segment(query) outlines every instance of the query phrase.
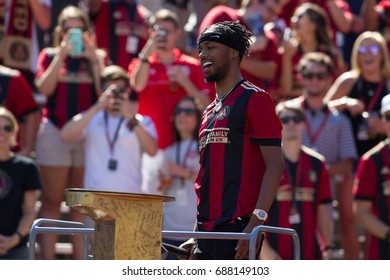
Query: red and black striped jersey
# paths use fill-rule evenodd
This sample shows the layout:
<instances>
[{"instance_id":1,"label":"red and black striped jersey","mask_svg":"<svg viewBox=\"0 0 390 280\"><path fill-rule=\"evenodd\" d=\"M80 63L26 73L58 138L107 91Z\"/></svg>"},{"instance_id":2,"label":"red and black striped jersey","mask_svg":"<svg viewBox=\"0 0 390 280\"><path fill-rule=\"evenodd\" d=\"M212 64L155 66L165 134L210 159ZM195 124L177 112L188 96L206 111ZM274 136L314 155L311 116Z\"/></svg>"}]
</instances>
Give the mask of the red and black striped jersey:
<instances>
[{"instance_id":1,"label":"red and black striped jersey","mask_svg":"<svg viewBox=\"0 0 390 280\"><path fill-rule=\"evenodd\" d=\"M257 202L265 169L265 163L259 146L281 146L281 124L275 112L274 103L268 93L243 79L226 97L221 107L217 110L215 101L210 104L203 114L199 135L200 162L201 168L195 184L195 188L198 198L198 223L202 223L204 229L208 231L221 224L230 222L238 217L250 215L253 211Z\"/></svg>"}]
</instances>

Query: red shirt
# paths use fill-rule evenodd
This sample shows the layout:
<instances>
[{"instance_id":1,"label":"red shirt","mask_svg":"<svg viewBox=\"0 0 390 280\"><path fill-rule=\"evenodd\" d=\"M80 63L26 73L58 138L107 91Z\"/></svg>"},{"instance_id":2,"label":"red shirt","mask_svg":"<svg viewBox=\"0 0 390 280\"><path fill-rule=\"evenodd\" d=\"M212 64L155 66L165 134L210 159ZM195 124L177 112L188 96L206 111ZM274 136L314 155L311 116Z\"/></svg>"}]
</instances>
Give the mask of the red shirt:
<instances>
[{"instance_id":1,"label":"red shirt","mask_svg":"<svg viewBox=\"0 0 390 280\"><path fill-rule=\"evenodd\" d=\"M215 101L210 104L203 115L199 133L200 162L201 166L195 185L195 190L198 197L198 221L206 231L212 231L215 226L230 222L239 217L243 217L251 214L256 206L265 170L265 163L259 146L281 146L281 124L275 112L274 103L268 93L244 79L223 101L223 105L219 112L215 112Z\"/></svg>"},{"instance_id":2,"label":"red shirt","mask_svg":"<svg viewBox=\"0 0 390 280\"><path fill-rule=\"evenodd\" d=\"M154 122L156 127L158 138L158 148L164 149L174 143L173 132L172 115L175 107L181 99L187 95L186 91L181 87L176 85L172 88L168 81L167 72L167 66L161 63L154 53L149 59L150 64L149 73L149 77L147 85L139 94L139 113L146 116L150 116ZM205 83L203 74L198 60L182 53L177 48L174 51L175 57L175 62L171 65L181 65L192 82L202 94L209 95L212 100L215 95L211 97L210 92L216 93L212 89L212 85ZM129 76L140 63L139 59L134 59L129 66Z\"/></svg>"},{"instance_id":3,"label":"red shirt","mask_svg":"<svg viewBox=\"0 0 390 280\"><path fill-rule=\"evenodd\" d=\"M385 224L390 225L390 184L390 162L388 141L380 143L361 157L355 178L354 195L356 200L368 201L372 202L372 214L375 216ZM389 260L390 256L389 243L373 235L366 231L365 254L365 258L371 260L384 259Z\"/></svg>"},{"instance_id":4,"label":"red shirt","mask_svg":"<svg viewBox=\"0 0 390 280\"><path fill-rule=\"evenodd\" d=\"M6 108L12 112L19 122L24 119L22 118L30 113L38 110L38 105L35 100L33 94L32 90L30 86L27 82L23 75L19 71L6 67L0 66L0 104L5 105ZM21 141L17 141L18 145L15 149L16 152L21 149L20 142ZM20 138L20 131L17 136L17 140L21 139Z\"/></svg>"}]
</instances>

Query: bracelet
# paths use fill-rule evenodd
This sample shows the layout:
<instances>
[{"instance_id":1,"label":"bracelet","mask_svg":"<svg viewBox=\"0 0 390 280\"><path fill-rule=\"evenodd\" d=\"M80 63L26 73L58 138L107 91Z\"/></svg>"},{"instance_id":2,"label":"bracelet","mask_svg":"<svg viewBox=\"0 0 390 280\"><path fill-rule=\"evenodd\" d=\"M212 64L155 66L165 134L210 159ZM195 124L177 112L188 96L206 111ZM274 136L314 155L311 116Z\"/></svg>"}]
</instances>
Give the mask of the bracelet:
<instances>
[{"instance_id":1,"label":"bracelet","mask_svg":"<svg viewBox=\"0 0 390 280\"><path fill-rule=\"evenodd\" d=\"M145 63L149 64L148 56L147 58L144 54L140 53L138 56L139 60L140 58L141 63Z\"/></svg>"},{"instance_id":2,"label":"bracelet","mask_svg":"<svg viewBox=\"0 0 390 280\"><path fill-rule=\"evenodd\" d=\"M133 118L129 120L127 124L127 128L131 131L137 126L139 125L139 121L135 118L137 117L133 117Z\"/></svg>"},{"instance_id":3,"label":"bracelet","mask_svg":"<svg viewBox=\"0 0 390 280\"><path fill-rule=\"evenodd\" d=\"M18 231L14 232L18 235L19 239L19 243L23 240L24 236Z\"/></svg>"}]
</instances>

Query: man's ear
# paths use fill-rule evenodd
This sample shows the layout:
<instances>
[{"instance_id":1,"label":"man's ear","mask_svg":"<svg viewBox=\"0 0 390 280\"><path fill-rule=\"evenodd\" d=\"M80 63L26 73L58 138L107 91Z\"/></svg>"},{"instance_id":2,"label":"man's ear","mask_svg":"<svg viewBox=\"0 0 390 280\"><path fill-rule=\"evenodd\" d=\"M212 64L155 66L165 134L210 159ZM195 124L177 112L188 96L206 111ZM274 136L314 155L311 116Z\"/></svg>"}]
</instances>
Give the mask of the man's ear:
<instances>
[{"instance_id":1,"label":"man's ear","mask_svg":"<svg viewBox=\"0 0 390 280\"><path fill-rule=\"evenodd\" d=\"M233 49L231 49L231 57L234 58L239 56L239 52L237 50Z\"/></svg>"}]
</instances>

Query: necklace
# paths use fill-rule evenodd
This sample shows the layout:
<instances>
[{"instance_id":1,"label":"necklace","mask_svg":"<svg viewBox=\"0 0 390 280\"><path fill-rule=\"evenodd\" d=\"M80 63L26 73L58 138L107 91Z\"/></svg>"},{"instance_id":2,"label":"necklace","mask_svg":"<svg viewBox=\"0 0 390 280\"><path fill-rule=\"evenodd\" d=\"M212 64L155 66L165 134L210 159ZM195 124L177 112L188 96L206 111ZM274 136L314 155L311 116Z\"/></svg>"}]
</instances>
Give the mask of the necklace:
<instances>
[{"instance_id":1,"label":"necklace","mask_svg":"<svg viewBox=\"0 0 390 280\"><path fill-rule=\"evenodd\" d=\"M245 80L243 79L242 79L235 85L221 98L218 97L218 93L216 96L215 105L215 112L217 112L217 113L221 110L223 101L224 101L229 94Z\"/></svg>"}]
</instances>

